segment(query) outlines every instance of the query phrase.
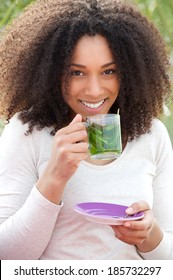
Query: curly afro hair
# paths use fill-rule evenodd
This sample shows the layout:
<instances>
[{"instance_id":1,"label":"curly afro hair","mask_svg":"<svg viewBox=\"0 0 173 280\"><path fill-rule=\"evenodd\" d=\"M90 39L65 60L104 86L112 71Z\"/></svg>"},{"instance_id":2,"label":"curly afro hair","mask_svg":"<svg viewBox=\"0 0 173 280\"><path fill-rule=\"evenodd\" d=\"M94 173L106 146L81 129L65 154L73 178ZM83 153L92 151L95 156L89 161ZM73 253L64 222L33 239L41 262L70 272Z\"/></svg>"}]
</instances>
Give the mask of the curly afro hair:
<instances>
[{"instance_id":1,"label":"curly afro hair","mask_svg":"<svg viewBox=\"0 0 173 280\"><path fill-rule=\"evenodd\" d=\"M32 133L33 127L40 129L46 126L53 126L53 133L71 121L71 112L61 93L61 76L67 72L66 84L71 84L68 75L69 64L75 47L79 39L86 34L90 36L97 34L104 36L108 41L119 70L121 84L119 94L110 111L114 113L120 110L123 137L128 137L129 141L141 135L150 131L151 124L153 117L157 117L162 113L163 104L170 93L170 83L168 73L169 63L164 42L156 29L136 8L121 1L113 0L62 0L43 0L39 0L27 8L3 33L0 44L0 83L1 101L0 115L4 115L8 121L16 112L20 112L19 117L23 123L29 123L28 133Z\"/></svg>"}]
</instances>

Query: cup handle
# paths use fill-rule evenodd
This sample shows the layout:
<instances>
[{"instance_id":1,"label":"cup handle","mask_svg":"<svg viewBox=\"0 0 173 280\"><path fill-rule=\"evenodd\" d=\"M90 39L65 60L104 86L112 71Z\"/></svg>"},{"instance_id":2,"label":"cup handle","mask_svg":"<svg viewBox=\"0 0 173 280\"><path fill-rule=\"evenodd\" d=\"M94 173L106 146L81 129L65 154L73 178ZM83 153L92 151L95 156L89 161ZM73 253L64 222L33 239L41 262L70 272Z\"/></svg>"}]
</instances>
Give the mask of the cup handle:
<instances>
[{"instance_id":1,"label":"cup handle","mask_svg":"<svg viewBox=\"0 0 173 280\"><path fill-rule=\"evenodd\" d=\"M90 125L86 122L82 122L82 123L85 127L86 128Z\"/></svg>"}]
</instances>

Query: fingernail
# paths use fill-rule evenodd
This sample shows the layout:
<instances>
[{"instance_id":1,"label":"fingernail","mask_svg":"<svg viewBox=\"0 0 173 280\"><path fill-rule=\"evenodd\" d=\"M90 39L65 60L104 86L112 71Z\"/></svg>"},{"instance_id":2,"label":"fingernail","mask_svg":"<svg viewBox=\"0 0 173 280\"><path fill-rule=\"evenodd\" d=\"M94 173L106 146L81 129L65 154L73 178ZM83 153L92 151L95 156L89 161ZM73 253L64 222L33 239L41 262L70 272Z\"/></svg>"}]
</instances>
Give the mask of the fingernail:
<instances>
[{"instance_id":1,"label":"fingernail","mask_svg":"<svg viewBox=\"0 0 173 280\"><path fill-rule=\"evenodd\" d=\"M133 209L134 208L130 207L126 209L126 213L129 214L133 214Z\"/></svg>"}]
</instances>

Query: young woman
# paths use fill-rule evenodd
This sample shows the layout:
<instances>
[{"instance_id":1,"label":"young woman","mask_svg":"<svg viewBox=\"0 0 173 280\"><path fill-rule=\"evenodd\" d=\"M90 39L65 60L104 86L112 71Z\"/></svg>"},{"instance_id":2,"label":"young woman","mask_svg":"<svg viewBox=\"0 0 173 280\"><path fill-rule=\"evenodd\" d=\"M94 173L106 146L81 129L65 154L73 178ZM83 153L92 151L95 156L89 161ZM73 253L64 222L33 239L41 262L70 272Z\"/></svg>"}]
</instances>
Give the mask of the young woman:
<instances>
[{"instance_id":1,"label":"young woman","mask_svg":"<svg viewBox=\"0 0 173 280\"><path fill-rule=\"evenodd\" d=\"M67 0L63 1L41 0L32 5L5 30L0 45L0 69L1 105L0 114L5 116L8 121L1 138L0 151L0 259L173 259L173 171L173 157L171 143L165 127L158 118L163 109L163 105L170 92L170 82L168 76L169 64L163 41L155 27L134 8L115 0ZM91 159L88 152L87 133L83 124L88 115L115 113L120 108L123 151L121 156L115 160L104 161ZM123 225L114 226L90 222L72 209L76 203L93 201L113 203L127 205L127 214L133 214L143 210L145 216L140 220L124 222Z\"/></svg>"}]
</instances>

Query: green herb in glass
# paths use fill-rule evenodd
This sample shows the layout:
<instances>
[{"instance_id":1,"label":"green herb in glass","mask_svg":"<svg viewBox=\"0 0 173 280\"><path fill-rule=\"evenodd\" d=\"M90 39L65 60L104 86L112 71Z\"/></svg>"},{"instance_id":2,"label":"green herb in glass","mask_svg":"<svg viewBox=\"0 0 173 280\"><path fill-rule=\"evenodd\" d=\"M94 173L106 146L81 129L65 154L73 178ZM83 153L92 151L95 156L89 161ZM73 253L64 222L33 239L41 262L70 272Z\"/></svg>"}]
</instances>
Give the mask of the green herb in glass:
<instances>
[{"instance_id":1,"label":"green herb in glass","mask_svg":"<svg viewBox=\"0 0 173 280\"><path fill-rule=\"evenodd\" d=\"M109 159L118 157L121 154L122 150L121 135L120 120L120 116L115 114L109 114L105 115L101 115L95 116L88 118L88 123L87 128L88 134L88 138L90 149L90 154L92 158L101 159Z\"/></svg>"}]
</instances>

